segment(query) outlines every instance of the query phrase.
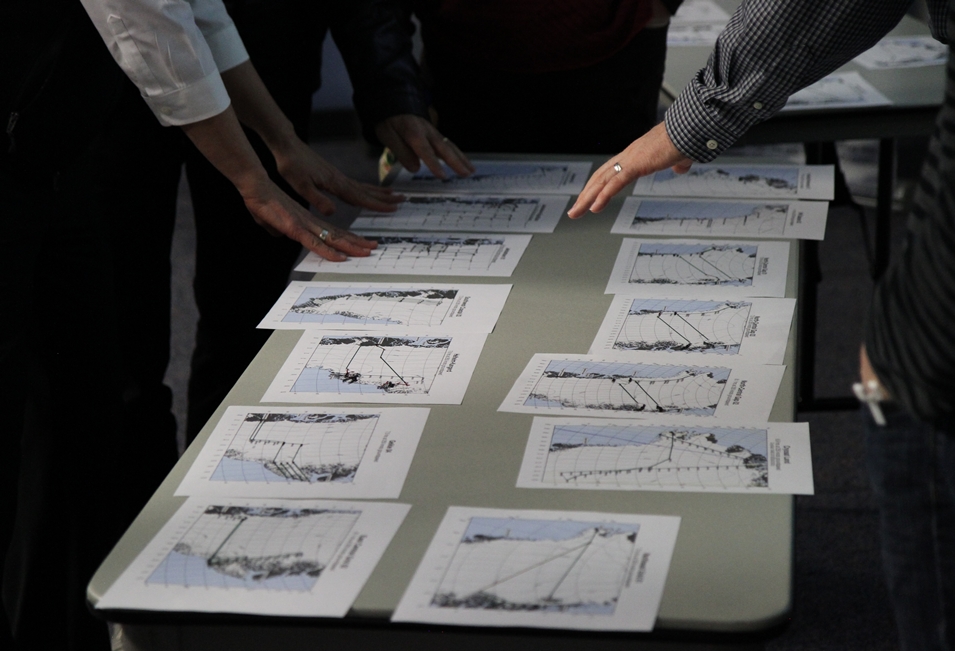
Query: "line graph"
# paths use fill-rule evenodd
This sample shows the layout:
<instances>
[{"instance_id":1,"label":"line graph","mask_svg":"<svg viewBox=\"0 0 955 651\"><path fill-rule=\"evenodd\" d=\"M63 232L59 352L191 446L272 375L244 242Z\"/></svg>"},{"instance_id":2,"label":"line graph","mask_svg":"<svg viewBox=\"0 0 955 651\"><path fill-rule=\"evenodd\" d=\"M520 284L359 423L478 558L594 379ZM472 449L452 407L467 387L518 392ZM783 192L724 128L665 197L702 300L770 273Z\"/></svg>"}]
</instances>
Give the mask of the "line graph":
<instances>
[{"instance_id":1,"label":"line graph","mask_svg":"<svg viewBox=\"0 0 955 651\"><path fill-rule=\"evenodd\" d=\"M451 338L437 337L415 337L355 335L323 336L293 383L291 393L317 393L352 394L357 393L428 394L451 342Z\"/></svg>"},{"instance_id":2,"label":"line graph","mask_svg":"<svg viewBox=\"0 0 955 651\"><path fill-rule=\"evenodd\" d=\"M426 326L440 326L448 316L452 304L459 291L455 289L393 289L389 290L357 288L349 291L333 288L305 287L282 321L288 323L361 326L366 325L384 324L413 327Z\"/></svg>"},{"instance_id":3,"label":"line graph","mask_svg":"<svg viewBox=\"0 0 955 651\"><path fill-rule=\"evenodd\" d=\"M351 414L260 412L247 414L243 422L237 429L222 457L210 477L210 481L261 484L285 483L352 482L357 472L379 420L378 414Z\"/></svg>"},{"instance_id":4,"label":"line graph","mask_svg":"<svg viewBox=\"0 0 955 651\"><path fill-rule=\"evenodd\" d=\"M685 174L677 174L668 169L660 171L642 183L638 182L633 194L642 194L647 185L654 195L694 197L725 197L729 198L750 197L777 197L784 196L795 197L799 187L799 168L794 166L727 165L715 164L697 164Z\"/></svg>"},{"instance_id":5,"label":"line graph","mask_svg":"<svg viewBox=\"0 0 955 651\"><path fill-rule=\"evenodd\" d=\"M482 234L468 233L428 233L374 232L362 231L362 236L377 242L378 247L365 257L353 257L341 262L327 261L311 251L296 267L296 271L319 273L349 273L411 275L510 276L530 242L531 235L511 233Z\"/></svg>"},{"instance_id":6,"label":"line graph","mask_svg":"<svg viewBox=\"0 0 955 651\"><path fill-rule=\"evenodd\" d=\"M430 230L441 231L468 230L502 232L531 230L534 223L539 220L545 208L544 200L537 197L498 197L434 196L420 195L410 197L403 203L399 205L394 213L374 213L370 211L363 211L353 224L353 228L362 230L377 229Z\"/></svg>"},{"instance_id":7,"label":"line graph","mask_svg":"<svg viewBox=\"0 0 955 651\"><path fill-rule=\"evenodd\" d=\"M763 236L769 235L784 236L790 207L787 203L749 202L716 202L642 199L629 224L628 231L637 234L682 235Z\"/></svg>"},{"instance_id":8,"label":"line graph","mask_svg":"<svg viewBox=\"0 0 955 651\"><path fill-rule=\"evenodd\" d=\"M460 177L447 168L448 175L443 179L436 177L427 167L412 173L402 169L392 185L395 190L410 192L469 193L577 193L581 190L592 165L586 162L473 160L475 171L467 177Z\"/></svg>"},{"instance_id":9,"label":"line graph","mask_svg":"<svg viewBox=\"0 0 955 651\"><path fill-rule=\"evenodd\" d=\"M299 508L227 506L209 506L188 528L157 567L146 580L146 584L156 585L292 592L307 592L311 590L326 567L345 541L361 515L360 511Z\"/></svg>"},{"instance_id":10,"label":"line graph","mask_svg":"<svg viewBox=\"0 0 955 651\"><path fill-rule=\"evenodd\" d=\"M743 336L744 328L752 307L750 302L656 299L634 299L631 304L613 342L613 349L631 351L659 351L698 352L722 354L738 354Z\"/></svg>"},{"instance_id":11,"label":"line graph","mask_svg":"<svg viewBox=\"0 0 955 651\"><path fill-rule=\"evenodd\" d=\"M765 489L769 486L767 457L768 453L767 429L757 428L662 426L608 423L604 424L560 424L553 427L540 480L545 485L556 487L586 487L679 490Z\"/></svg>"},{"instance_id":12,"label":"line graph","mask_svg":"<svg viewBox=\"0 0 955 651\"><path fill-rule=\"evenodd\" d=\"M751 286L754 279L758 246L745 244L665 244L644 242L640 246L628 278L629 284L637 284L713 286Z\"/></svg>"},{"instance_id":13,"label":"line graph","mask_svg":"<svg viewBox=\"0 0 955 651\"><path fill-rule=\"evenodd\" d=\"M730 369L675 365L567 360L551 360L534 383L524 403L526 407L538 408L627 412L647 412L701 416L714 416L721 395L730 374Z\"/></svg>"},{"instance_id":14,"label":"line graph","mask_svg":"<svg viewBox=\"0 0 955 651\"><path fill-rule=\"evenodd\" d=\"M431 608L551 612L593 615L611 615L615 612L636 548L639 525L601 522L484 517L475 517L470 520L451 557L430 602Z\"/></svg>"}]
</instances>

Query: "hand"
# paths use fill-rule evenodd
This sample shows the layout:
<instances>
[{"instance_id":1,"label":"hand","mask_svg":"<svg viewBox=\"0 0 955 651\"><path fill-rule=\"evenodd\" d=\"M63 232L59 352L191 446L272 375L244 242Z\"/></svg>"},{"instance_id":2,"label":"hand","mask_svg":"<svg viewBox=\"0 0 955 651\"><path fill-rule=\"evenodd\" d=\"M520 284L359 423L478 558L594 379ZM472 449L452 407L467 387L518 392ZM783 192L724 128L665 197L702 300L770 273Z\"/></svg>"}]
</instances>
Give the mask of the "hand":
<instances>
[{"instance_id":1,"label":"hand","mask_svg":"<svg viewBox=\"0 0 955 651\"><path fill-rule=\"evenodd\" d=\"M388 118L377 124L375 130L378 139L393 152L404 168L416 173L420 167L419 159L439 178L444 179L447 175L441 162L442 159L458 176L468 176L476 170L463 153L451 141L444 137L428 120L413 114L403 114Z\"/></svg>"},{"instance_id":2,"label":"hand","mask_svg":"<svg viewBox=\"0 0 955 651\"><path fill-rule=\"evenodd\" d=\"M666 131L665 125L661 123L632 143L625 150L602 165L591 177L568 214L571 219L579 218L588 210L594 213L600 212L614 195L621 191L627 184L636 179L670 167L677 173L686 173L690 168L693 161L682 154L673 144ZM619 173L613 167L618 163L622 169Z\"/></svg>"},{"instance_id":3,"label":"hand","mask_svg":"<svg viewBox=\"0 0 955 651\"><path fill-rule=\"evenodd\" d=\"M889 399L889 395L879 379L874 369L871 364L864 344L860 348L860 379L863 386L873 388L881 392L884 400Z\"/></svg>"},{"instance_id":4,"label":"hand","mask_svg":"<svg viewBox=\"0 0 955 651\"><path fill-rule=\"evenodd\" d=\"M336 196L350 204L367 208L380 212L393 212L397 204L405 199L402 195L394 194L390 189L359 182L349 178L321 157L304 142L296 137L287 140L273 151L279 173L298 193L324 215L330 215L334 210L334 203L318 190L323 190Z\"/></svg>"},{"instance_id":5,"label":"hand","mask_svg":"<svg viewBox=\"0 0 955 651\"><path fill-rule=\"evenodd\" d=\"M377 247L377 243L335 227L316 217L291 198L263 174L250 183L245 183L238 187L246 206L257 223L274 235L282 234L297 241L309 250L330 261L344 261L347 256L367 257ZM320 236L323 231L328 231L323 241Z\"/></svg>"}]
</instances>

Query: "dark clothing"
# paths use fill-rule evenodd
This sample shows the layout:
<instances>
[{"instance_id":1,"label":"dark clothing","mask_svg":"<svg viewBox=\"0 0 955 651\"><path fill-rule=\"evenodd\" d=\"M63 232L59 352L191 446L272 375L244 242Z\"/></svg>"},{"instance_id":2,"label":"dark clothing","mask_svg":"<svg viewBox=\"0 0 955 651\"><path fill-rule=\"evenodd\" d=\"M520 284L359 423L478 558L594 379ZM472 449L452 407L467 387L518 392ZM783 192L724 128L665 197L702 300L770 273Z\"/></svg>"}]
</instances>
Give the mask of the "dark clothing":
<instances>
[{"instance_id":1,"label":"dark clothing","mask_svg":"<svg viewBox=\"0 0 955 651\"><path fill-rule=\"evenodd\" d=\"M89 614L85 602L86 586L92 574L173 463L174 448L122 428L122 364L116 344L119 334L114 267L109 252L109 229L103 217L104 165L115 154L108 130L126 77L117 69L79 3L60 6L59 21L43 45L52 51L40 67L18 59L4 59L4 78L20 77L28 91L3 106L4 118L16 107L19 118L0 155L0 204L5 207L0 223L0 293L4 317L0 332L0 382L5 425L2 431L7 486L2 493L3 602L12 637L18 649L108 649L107 626ZM0 42L14 37L23 22L0 22ZM73 111L86 88L98 89L79 113ZM62 141L56 135L71 125L75 127Z\"/></svg>"},{"instance_id":2,"label":"dark clothing","mask_svg":"<svg viewBox=\"0 0 955 651\"><path fill-rule=\"evenodd\" d=\"M401 22L409 19L397 2L381 0L318 3L307 0L230 0L225 3L257 70L275 100L302 139L307 141L312 95L319 89L323 38L329 30L341 50L355 90L354 100L366 137L373 141L375 123L400 113L428 117L408 30ZM255 327L285 288L291 267L301 247L287 238L273 238L253 222L235 188L192 147L186 147L186 166L196 223L197 247L194 289L200 317L190 375L187 441L195 437L271 333ZM304 203L275 171L274 159L257 135L247 130L246 134L272 178L291 196ZM150 218L148 228L156 228L157 242L171 226L172 211ZM168 341L158 331L153 335L156 358L168 362ZM153 374L146 391L154 395L164 391L161 374ZM164 255L168 263L168 247L156 246L150 254L158 264ZM164 281L155 277L156 291L168 291L168 271ZM164 320L168 324L168 300Z\"/></svg>"},{"instance_id":3,"label":"dark clothing","mask_svg":"<svg viewBox=\"0 0 955 651\"><path fill-rule=\"evenodd\" d=\"M945 103L939 115L920 179L899 260L887 272L876 287L866 331L866 348L876 373L891 395L920 420L930 423L951 423L955 417L955 339L952 335L955 322L955 62L949 58ZM949 22L948 34L955 34L955 24Z\"/></svg>"},{"instance_id":4,"label":"dark clothing","mask_svg":"<svg viewBox=\"0 0 955 651\"><path fill-rule=\"evenodd\" d=\"M666 28L643 29L651 14L651 2L644 0L598 4L585 0L566 0L555 4L530 0L519 2L470 3L456 0L408 0L422 24L425 77L437 115L437 127L465 152L616 153L657 124L657 108L666 55ZM672 13L681 2L674 0L666 4Z\"/></svg>"},{"instance_id":5,"label":"dark clothing","mask_svg":"<svg viewBox=\"0 0 955 651\"><path fill-rule=\"evenodd\" d=\"M658 123L657 108L666 55L666 28L643 29L620 51L613 56L592 66L565 71L534 74L518 74L471 68L457 59L432 57L426 41L426 72L432 83L431 90L439 129L464 151L480 152L573 153L617 153Z\"/></svg>"},{"instance_id":6,"label":"dark clothing","mask_svg":"<svg viewBox=\"0 0 955 651\"><path fill-rule=\"evenodd\" d=\"M863 409L862 417L865 423L867 465L880 517L883 563L903 651L950 651L955 648L955 435L952 423L937 427L917 421L901 410L886 407L887 427L876 426L867 408Z\"/></svg>"},{"instance_id":7,"label":"dark clothing","mask_svg":"<svg viewBox=\"0 0 955 651\"><path fill-rule=\"evenodd\" d=\"M868 469L880 512L883 561L903 651L952 651L955 647L955 426L955 344L951 325L955 316L955 60L949 55L945 102L939 114L923 168L900 256L876 285L865 333L866 350L875 372L896 403L884 405L888 426L876 427L866 412ZM944 2L929 2L936 20L943 15ZM954 34L950 12L946 34Z\"/></svg>"},{"instance_id":8,"label":"dark clothing","mask_svg":"<svg viewBox=\"0 0 955 651\"><path fill-rule=\"evenodd\" d=\"M416 0L414 10L421 23L429 58L454 65L465 63L470 67L490 73L533 74L564 71L590 67L608 59L621 50L640 32L651 18L652 8L650 0L621 0L617 2L597 2L590 0L488 0L479 3L468 0Z\"/></svg>"},{"instance_id":9,"label":"dark clothing","mask_svg":"<svg viewBox=\"0 0 955 651\"><path fill-rule=\"evenodd\" d=\"M5 453L4 484L0 500L0 552L3 556L3 606L16 649L108 649L107 626L89 614L85 602L86 586L94 571L171 466L175 450L122 428L122 363L116 343L119 333L114 272L102 201L108 182L103 164L115 154L109 132L126 79L113 61L80 4L72 0L5 1L0 14L0 111L7 129L0 151L0 295L2 319L0 335L0 408L5 417L1 435Z\"/></svg>"}]
</instances>

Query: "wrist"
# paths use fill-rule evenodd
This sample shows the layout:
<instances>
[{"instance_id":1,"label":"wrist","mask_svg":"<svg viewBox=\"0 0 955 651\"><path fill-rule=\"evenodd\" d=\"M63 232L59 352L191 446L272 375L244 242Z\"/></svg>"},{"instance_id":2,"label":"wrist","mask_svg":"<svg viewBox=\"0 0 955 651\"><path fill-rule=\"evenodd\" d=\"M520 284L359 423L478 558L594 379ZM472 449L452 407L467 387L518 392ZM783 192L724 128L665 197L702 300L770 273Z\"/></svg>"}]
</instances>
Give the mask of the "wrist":
<instances>
[{"instance_id":1,"label":"wrist","mask_svg":"<svg viewBox=\"0 0 955 651\"><path fill-rule=\"evenodd\" d=\"M292 123L282 115L280 119L274 120L274 124L270 124L268 129L255 130L265 143L274 156L278 156L298 145L301 141L294 129Z\"/></svg>"},{"instance_id":2,"label":"wrist","mask_svg":"<svg viewBox=\"0 0 955 651\"><path fill-rule=\"evenodd\" d=\"M254 197L261 196L265 193L268 187L273 183L264 167L257 160L257 164L244 167L228 177L241 196L246 200Z\"/></svg>"}]
</instances>

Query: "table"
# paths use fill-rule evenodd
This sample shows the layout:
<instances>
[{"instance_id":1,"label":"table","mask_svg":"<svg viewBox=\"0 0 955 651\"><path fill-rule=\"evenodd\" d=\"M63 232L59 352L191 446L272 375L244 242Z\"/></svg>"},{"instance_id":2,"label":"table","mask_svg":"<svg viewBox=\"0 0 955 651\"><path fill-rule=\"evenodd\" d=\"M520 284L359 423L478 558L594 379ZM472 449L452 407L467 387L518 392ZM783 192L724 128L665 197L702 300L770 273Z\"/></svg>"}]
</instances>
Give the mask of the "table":
<instances>
[{"instance_id":1,"label":"table","mask_svg":"<svg viewBox=\"0 0 955 651\"><path fill-rule=\"evenodd\" d=\"M876 222L872 277L878 279L888 266L890 251L890 223L894 182L895 138L930 135L934 128L935 117L944 100L945 65L889 70L868 70L851 61L838 71L856 71L893 102L890 106L807 110L777 113L774 117L751 128L737 145L753 145L800 142L807 144L807 163L839 164L831 143L838 140L879 139L878 177L876 203ZM801 330L798 408L808 411L831 409L854 409L858 404L854 397L818 399L814 392L816 299L816 286L818 282L818 242L806 242L803 272L812 275L805 279L799 307ZM700 68L704 67L713 48L708 47L674 47L668 49L663 93L674 100ZM909 16L905 16L889 34L893 36L927 35L931 32L925 24ZM731 15L742 0L713 0Z\"/></svg>"},{"instance_id":2,"label":"table","mask_svg":"<svg viewBox=\"0 0 955 651\"><path fill-rule=\"evenodd\" d=\"M754 634L783 624L791 608L794 498L786 495L727 495L648 492L528 490L514 488L532 416L497 412L497 408L534 352L586 353L612 298L603 292L623 237L609 232L625 191L600 216L561 221L554 234L535 235L512 278L474 278L466 282L513 283L514 287L494 332L489 337L461 406L433 406L399 502L413 505L409 515L345 620L295 621L248 617L122 612L104 613L110 621L127 622L124 633L142 649L217 649L227 642L231 649L275 647L341 639L343 644L377 644L442 645L523 648L533 635L557 647L584 639L600 648L673 648L674 641L659 641L677 631L684 649L713 648L693 637L693 633ZM449 505L533 509L560 509L681 515L682 523L658 619L655 635L585 634L551 631L534 632L391 624L387 622ZM301 334L297 331L276 331L96 574L87 588L92 605L184 500L172 494L227 404L256 404ZM770 418L775 421L793 420L795 327L786 353L787 370ZM791 248L787 296L796 296L798 269L797 245ZM330 280L394 281L396 277L336 275ZM744 648L761 648L760 642L744 636ZM414 277L412 282L426 282L428 277Z\"/></svg>"}]
</instances>

